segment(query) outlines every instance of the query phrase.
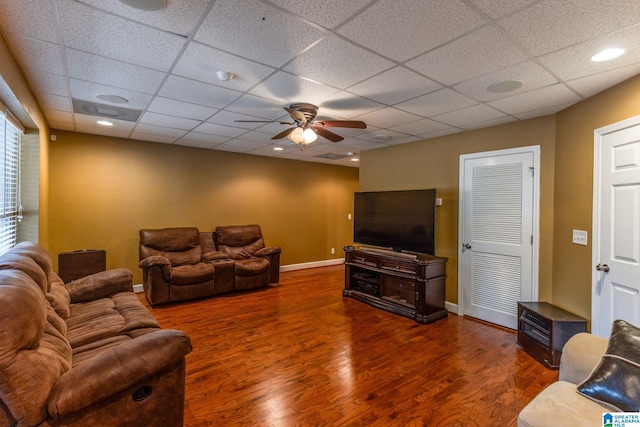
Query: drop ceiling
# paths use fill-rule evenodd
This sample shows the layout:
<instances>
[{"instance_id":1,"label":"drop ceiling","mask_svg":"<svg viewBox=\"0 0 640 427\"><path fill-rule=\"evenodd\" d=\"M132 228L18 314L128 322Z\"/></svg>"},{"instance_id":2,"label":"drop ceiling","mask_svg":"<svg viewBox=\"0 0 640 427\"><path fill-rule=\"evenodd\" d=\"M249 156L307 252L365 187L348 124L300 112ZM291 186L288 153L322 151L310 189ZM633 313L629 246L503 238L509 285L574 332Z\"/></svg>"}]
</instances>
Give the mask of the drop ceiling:
<instances>
[{"instance_id":1,"label":"drop ceiling","mask_svg":"<svg viewBox=\"0 0 640 427\"><path fill-rule=\"evenodd\" d=\"M351 159L363 151L552 114L640 73L640 3L636 0L429 0L167 0L167 7L159 11L142 11L115 0L3 0L0 4L0 28L52 128L65 130L186 146L358 167ZM336 144L321 138L304 149L286 139L274 141L270 138L287 127L278 123L249 123L236 120L291 120L282 108L298 101L319 105L318 119L363 120L368 129L330 128L346 138ZM591 62L590 57L607 46L625 48L625 55L607 62ZM135 120L110 119L115 126L99 127L97 115L133 109ZM489 92L486 87L507 81L521 81L521 87L505 92ZM219 80L218 70L233 74L230 80ZM73 107L77 105L101 104L88 110Z\"/></svg>"}]
</instances>

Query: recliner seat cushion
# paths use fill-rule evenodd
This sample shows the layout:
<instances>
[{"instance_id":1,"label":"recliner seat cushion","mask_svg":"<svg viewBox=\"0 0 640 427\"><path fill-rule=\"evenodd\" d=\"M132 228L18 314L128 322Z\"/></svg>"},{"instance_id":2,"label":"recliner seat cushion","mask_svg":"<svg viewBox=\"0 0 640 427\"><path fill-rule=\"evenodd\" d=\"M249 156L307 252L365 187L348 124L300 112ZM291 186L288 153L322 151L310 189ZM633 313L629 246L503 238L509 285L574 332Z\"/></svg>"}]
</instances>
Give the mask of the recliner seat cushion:
<instances>
[{"instance_id":1,"label":"recliner seat cushion","mask_svg":"<svg viewBox=\"0 0 640 427\"><path fill-rule=\"evenodd\" d=\"M210 263L200 263L192 265L183 265L174 267L171 272L170 279L170 283L173 285L187 285L199 283L214 279L214 275L215 271L213 267Z\"/></svg>"},{"instance_id":2,"label":"recliner seat cushion","mask_svg":"<svg viewBox=\"0 0 640 427\"><path fill-rule=\"evenodd\" d=\"M248 276L262 274L267 272L270 268L270 264L268 260L264 258L251 258L247 259L240 259L235 261L235 274L238 276Z\"/></svg>"}]
</instances>

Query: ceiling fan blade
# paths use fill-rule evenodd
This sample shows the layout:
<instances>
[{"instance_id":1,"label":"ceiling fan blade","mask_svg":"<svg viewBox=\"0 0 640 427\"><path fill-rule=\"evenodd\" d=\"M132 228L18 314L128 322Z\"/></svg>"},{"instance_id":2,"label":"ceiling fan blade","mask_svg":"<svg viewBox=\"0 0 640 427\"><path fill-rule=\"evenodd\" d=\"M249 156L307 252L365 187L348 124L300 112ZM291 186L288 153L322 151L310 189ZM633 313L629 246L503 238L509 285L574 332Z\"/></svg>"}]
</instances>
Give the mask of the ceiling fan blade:
<instances>
[{"instance_id":1,"label":"ceiling fan blade","mask_svg":"<svg viewBox=\"0 0 640 427\"><path fill-rule=\"evenodd\" d=\"M344 138L322 127L318 126L312 126L312 129L319 135L333 142L337 142L343 140Z\"/></svg>"},{"instance_id":2,"label":"ceiling fan blade","mask_svg":"<svg viewBox=\"0 0 640 427\"><path fill-rule=\"evenodd\" d=\"M271 138L273 140L280 139L284 138L290 134L296 127L291 128L287 129L286 130L276 135Z\"/></svg>"},{"instance_id":3,"label":"ceiling fan blade","mask_svg":"<svg viewBox=\"0 0 640 427\"><path fill-rule=\"evenodd\" d=\"M320 121L314 122L314 125L322 126L327 127L334 127L353 128L366 129L366 123L362 121L340 120L322 120Z\"/></svg>"},{"instance_id":4,"label":"ceiling fan blade","mask_svg":"<svg viewBox=\"0 0 640 427\"><path fill-rule=\"evenodd\" d=\"M296 122L298 122L303 126L307 124L307 119L303 113L297 110L288 107L284 107L284 108Z\"/></svg>"}]
</instances>

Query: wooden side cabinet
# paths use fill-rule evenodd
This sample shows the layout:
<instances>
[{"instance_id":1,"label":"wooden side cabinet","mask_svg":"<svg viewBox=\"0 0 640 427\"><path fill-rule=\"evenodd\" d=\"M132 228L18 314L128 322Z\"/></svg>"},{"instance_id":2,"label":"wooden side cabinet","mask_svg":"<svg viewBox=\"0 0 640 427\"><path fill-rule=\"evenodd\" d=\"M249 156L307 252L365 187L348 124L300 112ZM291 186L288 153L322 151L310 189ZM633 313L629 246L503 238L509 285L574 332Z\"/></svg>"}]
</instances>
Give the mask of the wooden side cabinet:
<instances>
[{"instance_id":1,"label":"wooden side cabinet","mask_svg":"<svg viewBox=\"0 0 640 427\"><path fill-rule=\"evenodd\" d=\"M568 340L574 335L580 332L586 332L586 319L573 314L546 302L518 302L518 326L517 339L520 346L535 359L553 370L559 368L562 349Z\"/></svg>"}]
</instances>

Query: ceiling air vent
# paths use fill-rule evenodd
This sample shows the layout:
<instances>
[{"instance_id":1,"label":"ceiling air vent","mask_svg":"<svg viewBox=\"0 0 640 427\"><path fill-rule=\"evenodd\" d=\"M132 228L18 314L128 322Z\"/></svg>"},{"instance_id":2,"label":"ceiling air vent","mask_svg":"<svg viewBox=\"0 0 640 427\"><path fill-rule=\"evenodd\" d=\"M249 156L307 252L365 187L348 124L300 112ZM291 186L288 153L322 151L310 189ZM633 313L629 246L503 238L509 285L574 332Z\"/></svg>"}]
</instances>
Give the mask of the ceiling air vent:
<instances>
[{"instance_id":1,"label":"ceiling air vent","mask_svg":"<svg viewBox=\"0 0 640 427\"><path fill-rule=\"evenodd\" d=\"M77 99L73 99L73 108L75 113L89 115L99 117L132 122L136 122L143 110L130 109L117 106L103 104Z\"/></svg>"},{"instance_id":2,"label":"ceiling air vent","mask_svg":"<svg viewBox=\"0 0 640 427\"><path fill-rule=\"evenodd\" d=\"M327 154L323 154L314 156L316 158L320 158L332 160L338 160L350 157L349 155L345 155L332 153L325 153Z\"/></svg>"}]
</instances>

